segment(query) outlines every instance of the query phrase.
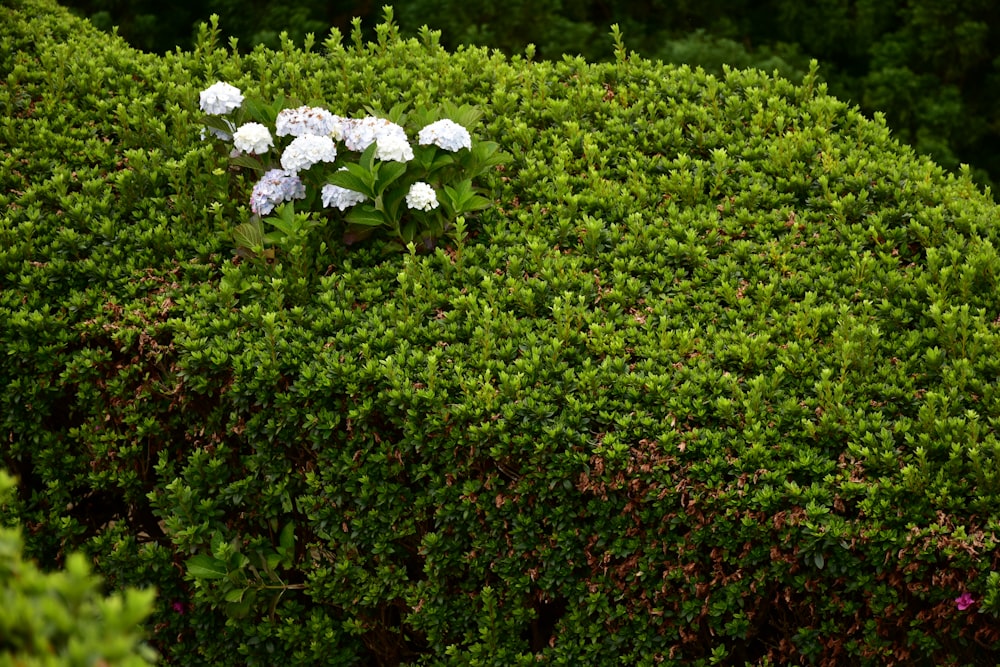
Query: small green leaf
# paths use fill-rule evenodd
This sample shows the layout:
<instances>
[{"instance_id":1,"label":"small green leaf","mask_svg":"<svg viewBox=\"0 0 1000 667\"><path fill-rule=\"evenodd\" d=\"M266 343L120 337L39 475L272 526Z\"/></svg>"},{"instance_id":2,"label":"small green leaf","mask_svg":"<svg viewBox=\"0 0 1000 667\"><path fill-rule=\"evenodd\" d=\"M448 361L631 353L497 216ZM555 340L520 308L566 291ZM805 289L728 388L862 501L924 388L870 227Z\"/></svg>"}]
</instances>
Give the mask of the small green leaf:
<instances>
[{"instance_id":1,"label":"small green leaf","mask_svg":"<svg viewBox=\"0 0 1000 667\"><path fill-rule=\"evenodd\" d=\"M286 551L293 551L295 546L294 523L291 522L286 524L279 537L279 546Z\"/></svg>"},{"instance_id":2,"label":"small green leaf","mask_svg":"<svg viewBox=\"0 0 1000 667\"><path fill-rule=\"evenodd\" d=\"M209 555L201 554L188 559L186 563L187 564L188 574L196 578L205 579L217 579L224 578L227 573L224 563L220 560Z\"/></svg>"},{"instance_id":3,"label":"small green leaf","mask_svg":"<svg viewBox=\"0 0 1000 667\"><path fill-rule=\"evenodd\" d=\"M235 603L241 602L247 589L243 588L236 588L230 590L226 592L224 598L226 602Z\"/></svg>"}]
</instances>

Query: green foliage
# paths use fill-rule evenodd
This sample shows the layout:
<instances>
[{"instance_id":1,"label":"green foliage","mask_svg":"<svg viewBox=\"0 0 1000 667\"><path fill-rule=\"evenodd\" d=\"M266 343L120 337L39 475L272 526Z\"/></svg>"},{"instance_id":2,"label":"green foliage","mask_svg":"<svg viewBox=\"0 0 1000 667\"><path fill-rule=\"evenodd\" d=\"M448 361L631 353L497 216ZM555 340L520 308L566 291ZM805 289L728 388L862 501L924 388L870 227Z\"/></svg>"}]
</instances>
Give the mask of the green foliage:
<instances>
[{"instance_id":1,"label":"green foliage","mask_svg":"<svg viewBox=\"0 0 1000 667\"><path fill-rule=\"evenodd\" d=\"M882 0L803 2L796 0L773 0L769 2L638 2L510 1L503 3L448 0L420 0L402 3L397 12L403 31L413 35L430 25L440 31L441 43L451 50L470 43L552 59L580 54L592 61L611 58L603 35L610 24L618 24L628 37L630 47L644 56L721 73L722 65L759 68L798 81L812 58L818 58L834 95L861 105L866 113L884 112L896 136L951 170L972 163L977 183L992 185L1000 172L1000 138L997 112L1000 108L997 29L1000 19L995 3L971 0L948 3L932 0L886 2ZM352 15L374 18L380 8L364 2L345 5L299 0L290 6L286 2L214 0L208 3L172 4L167 12L146 0L132 0L112 6L98 0L70 1L105 30L116 24L133 45L162 52L191 44L195 25L215 11L244 50L262 44L278 49L282 31L297 45L332 28L347 32Z\"/></svg>"},{"instance_id":2,"label":"green foliage","mask_svg":"<svg viewBox=\"0 0 1000 667\"><path fill-rule=\"evenodd\" d=\"M127 667L151 664L155 659L155 653L141 643L140 624L150 613L155 595L153 590L138 591L130 589L106 598L99 594L99 580L91 575L90 567L82 554L75 553L67 556L63 572L42 573L34 563L23 559L20 529L0 527L0 665L32 667L88 667L94 664ZM0 509L7 513L15 482L9 475L0 470Z\"/></svg>"},{"instance_id":3,"label":"green foliage","mask_svg":"<svg viewBox=\"0 0 1000 667\"><path fill-rule=\"evenodd\" d=\"M28 527L28 553L49 565L82 548L114 590L154 586L161 592L148 628L167 664L273 665L736 664L994 664L1000 655L998 575L1000 305L997 208L964 171L955 175L891 139L886 123L828 95L813 65L799 83L726 67L719 75L645 60L618 46L613 63L533 62L472 47L447 53L431 30L409 40L382 24L371 41L332 32L318 51L221 48L217 28L205 26L195 51L146 57L42 0L0 8L0 286L0 457L23 481L11 513ZM479 133L513 156L483 176L497 203L429 252L383 253L379 240L344 248L335 225L286 220L286 235L316 235L302 267L234 261L219 234L251 222L244 203L253 182L199 137L198 92L220 79L267 99L322 100L331 108L468 105L483 111Z\"/></svg>"}]
</instances>

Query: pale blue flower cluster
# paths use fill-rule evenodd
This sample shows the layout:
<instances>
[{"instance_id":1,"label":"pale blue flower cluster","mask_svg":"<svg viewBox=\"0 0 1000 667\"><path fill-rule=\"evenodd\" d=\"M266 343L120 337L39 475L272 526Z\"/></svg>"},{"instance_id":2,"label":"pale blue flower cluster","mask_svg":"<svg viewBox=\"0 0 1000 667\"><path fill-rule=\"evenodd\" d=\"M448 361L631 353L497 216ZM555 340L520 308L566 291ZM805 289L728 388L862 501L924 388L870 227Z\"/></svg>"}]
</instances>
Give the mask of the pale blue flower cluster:
<instances>
[{"instance_id":1,"label":"pale blue flower cluster","mask_svg":"<svg viewBox=\"0 0 1000 667\"><path fill-rule=\"evenodd\" d=\"M273 169L268 171L254 187L251 195L250 204L252 212L259 215L268 215L278 204L295 199L305 199L305 187L302 181L295 172L281 169Z\"/></svg>"},{"instance_id":2,"label":"pale blue flower cluster","mask_svg":"<svg viewBox=\"0 0 1000 667\"><path fill-rule=\"evenodd\" d=\"M326 184L322 189L321 195L323 206L328 208L335 207L342 211L354 206L367 200L367 196L362 193L332 184Z\"/></svg>"}]
</instances>

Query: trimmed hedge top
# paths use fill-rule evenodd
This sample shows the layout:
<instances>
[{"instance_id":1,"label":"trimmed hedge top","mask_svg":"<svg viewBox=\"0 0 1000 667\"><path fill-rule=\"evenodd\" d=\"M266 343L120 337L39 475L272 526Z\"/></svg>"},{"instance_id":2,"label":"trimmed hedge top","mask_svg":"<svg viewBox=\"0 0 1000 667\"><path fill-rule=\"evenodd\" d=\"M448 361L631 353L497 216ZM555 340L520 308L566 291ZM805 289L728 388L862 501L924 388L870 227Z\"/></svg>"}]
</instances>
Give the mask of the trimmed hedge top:
<instances>
[{"instance_id":1,"label":"trimmed hedge top","mask_svg":"<svg viewBox=\"0 0 1000 667\"><path fill-rule=\"evenodd\" d=\"M53 564L71 547L90 550L102 575L115 585L157 585L161 596L152 627L164 660L178 664L366 664L827 664L992 664L998 655L997 513L1000 491L997 209L966 175L951 175L892 140L884 124L827 95L812 72L799 86L755 71L727 71L723 78L637 59L618 44L613 64L530 62L471 48L445 53L432 30L406 40L384 23L371 44L333 34L316 48L240 55L219 47L217 31L207 26L194 53L143 56L43 0L23 0L0 10L0 204L1 463L23 479L18 508L33 554ZM199 138L198 92L220 78L267 100L282 93L351 116L367 105L477 104L484 113L479 138L499 143L514 159L492 175L496 204L470 223L473 234L430 252L384 255L376 242L344 248L335 214L314 231L327 246L304 271L234 261L222 233L247 220L250 183Z\"/></svg>"}]
</instances>

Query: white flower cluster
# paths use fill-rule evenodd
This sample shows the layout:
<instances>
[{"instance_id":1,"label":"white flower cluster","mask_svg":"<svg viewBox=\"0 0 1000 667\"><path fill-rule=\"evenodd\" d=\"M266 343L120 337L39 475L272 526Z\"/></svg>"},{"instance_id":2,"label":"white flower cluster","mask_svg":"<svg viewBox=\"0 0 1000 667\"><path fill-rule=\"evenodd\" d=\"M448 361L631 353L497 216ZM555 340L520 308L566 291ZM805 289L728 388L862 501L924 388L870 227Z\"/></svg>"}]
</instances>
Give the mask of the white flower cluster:
<instances>
[{"instance_id":1,"label":"white flower cluster","mask_svg":"<svg viewBox=\"0 0 1000 667\"><path fill-rule=\"evenodd\" d=\"M387 133L377 138L376 143L375 158L384 161L408 162L414 158L414 153L405 135L405 133L401 136L395 133Z\"/></svg>"},{"instance_id":2,"label":"white flower cluster","mask_svg":"<svg viewBox=\"0 0 1000 667\"><path fill-rule=\"evenodd\" d=\"M406 141L405 129L389 120L371 116L360 119L343 119L342 124L342 139L349 150L360 153L367 149L371 144L381 139L386 139L394 137Z\"/></svg>"},{"instance_id":3,"label":"white flower cluster","mask_svg":"<svg viewBox=\"0 0 1000 667\"><path fill-rule=\"evenodd\" d=\"M301 106L280 111L275 119L275 133L277 137L294 136L280 156L281 169L269 169L253 188L250 205L254 214L267 215L280 203L305 197L305 186L298 173L322 162L334 162L338 156L335 141L343 141L347 150L360 154L375 143L374 157L379 160L405 163L414 159L414 152L403 127L386 119L370 116L358 119L342 118L320 107ZM228 141L232 139L234 147L233 157L243 153L261 155L276 145L266 125L250 121L236 129L232 122L225 120L232 131L231 136L216 128L206 128L207 132ZM471 148L471 137L467 129L452 120L444 119L427 125L417 134L420 146L433 145L452 152ZM223 115L236 110L243 104L244 96L238 88L220 81L200 93L200 107L206 114ZM336 207L343 211L368 199L365 194L332 184L326 184L321 191L323 207ZM432 185L421 181L412 184L405 197L406 205L412 210L431 211L440 205Z\"/></svg>"},{"instance_id":4,"label":"white flower cluster","mask_svg":"<svg viewBox=\"0 0 1000 667\"><path fill-rule=\"evenodd\" d=\"M279 169L273 169L268 171L254 187L251 196L250 204L252 212L259 215L268 215L278 204L295 199L303 199L305 195L305 186L296 173Z\"/></svg>"},{"instance_id":5,"label":"white flower cluster","mask_svg":"<svg viewBox=\"0 0 1000 667\"><path fill-rule=\"evenodd\" d=\"M424 182L416 182L410 188L405 198L408 208L413 209L427 211L437 208L439 204L434 189L428 184Z\"/></svg>"},{"instance_id":6,"label":"white flower cluster","mask_svg":"<svg viewBox=\"0 0 1000 667\"><path fill-rule=\"evenodd\" d=\"M326 184L322 190L322 200L324 207L337 207L341 212L355 205L366 201L367 197L362 193L331 184Z\"/></svg>"},{"instance_id":7,"label":"white flower cluster","mask_svg":"<svg viewBox=\"0 0 1000 667\"><path fill-rule=\"evenodd\" d=\"M232 138L236 149L241 152L257 154L264 154L273 144L273 140L267 127L262 124L254 122L250 122L242 125L233 135Z\"/></svg>"},{"instance_id":8,"label":"white flower cluster","mask_svg":"<svg viewBox=\"0 0 1000 667\"><path fill-rule=\"evenodd\" d=\"M328 136L321 136L309 134L296 137L287 147L281 157L281 165L286 170L296 172L307 169L320 162L332 162L336 159L337 151L333 139Z\"/></svg>"},{"instance_id":9,"label":"white flower cluster","mask_svg":"<svg viewBox=\"0 0 1000 667\"><path fill-rule=\"evenodd\" d=\"M340 139L342 132L341 126L343 119L320 107L301 106L295 109L284 109L278 113L275 124L277 136L294 136L299 137L307 135L332 136L336 139Z\"/></svg>"},{"instance_id":10,"label":"white flower cluster","mask_svg":"<svg viewBox=\"0 0 1000 667\"><path fill-rule=\"evenodd\" d=\"M471 137L468 131L463 126L448 119L443 119L426 126L418 133L418 141L420 145L427 145L432 144L449 151L455 152L463 148L471 150Z\"/></svg>"},{"instance_id":11,"label":"white flower cluster","mask_svg":"<svg viewBox=\"0 0 1000 667\"><path fill-rule=\"evenodd\" d=\"M240 90L233 85L219 81L200 93L200 108L206 113L212 115L221 115L229 113L240 107L244 98Z\"/></svg>"}]
</instances>

